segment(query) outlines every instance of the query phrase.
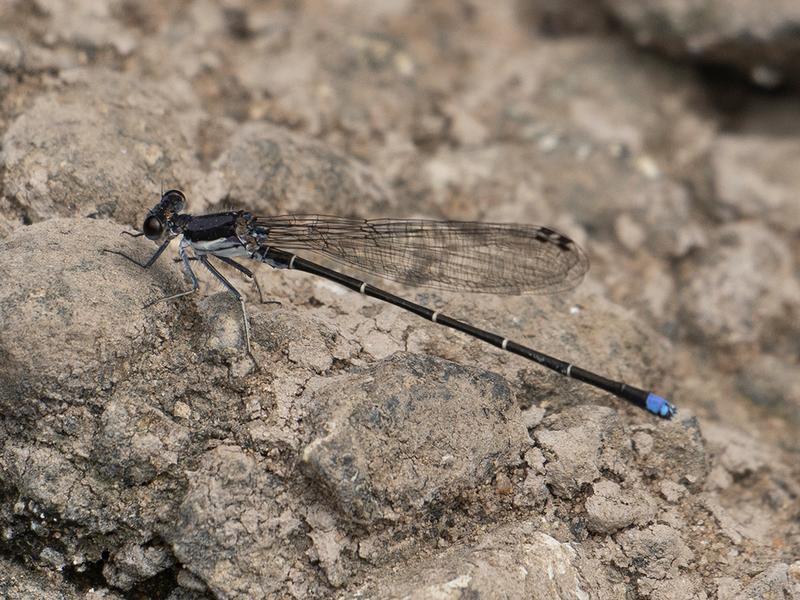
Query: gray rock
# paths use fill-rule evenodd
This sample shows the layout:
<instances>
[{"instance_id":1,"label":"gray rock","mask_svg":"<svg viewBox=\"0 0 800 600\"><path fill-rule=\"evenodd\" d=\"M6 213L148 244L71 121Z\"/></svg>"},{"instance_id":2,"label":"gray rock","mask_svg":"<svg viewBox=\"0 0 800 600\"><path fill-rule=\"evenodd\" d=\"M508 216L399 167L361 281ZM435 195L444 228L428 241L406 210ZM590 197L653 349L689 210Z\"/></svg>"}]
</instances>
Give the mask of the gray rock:
<instances>
[{"instance_id":1,"label":"gray rock","mask_svg":"<svg viewBox=\"0 0 800 600\"><path fill-rule=\"evenodd\" d=\"M258 214L284 214L288 212L351 215L362 216L387 214L394 203L388 189L378 175L356 161L311 138L265 123L250 123L239 128L233 135L222 154L215 162L206 184L198 187L212 205L225 201L233 200Z\"/></svg>"},{"instance_id":2,"label":"gray rock","mask_svg":"<svg viewBox=\"0 0 800 600\"><path fill-rule=\"evenodd\" d=\"M193 153L196 142L197 110L192 93L179 86L171 87L168 98L160 86L111 72L77 70L64 74L58 87L40 96L5 130L0 155L0 172L4 178L5 194L12 198L28 221L37 221L55 216L113 216L119 221L140 226L144 212L158 200L160 186L178 187L199 178Z\"/></svg>"},{"instance_id":3,"label":"gray rock","mask_svg":"<svg viewBox=\"0 0 800 600\"><path fill-rule=\"evenodd\" d=\"M800 232L800 211L797 206L796 192L800 185L800 174L796 168L800 157L800 142L793 138L770 137L759 135L726 134L718 137L712 150L712 166L716 192L716 201L712 207L713 212L729 221L747 218L756 218L774 227L792 233Z\"/></svg>"},{"instance_id":4,"label":"gray rock","mask_svg":"<svg viewBox=\"0 0 800 600\"><path fill-rule=\"evenodd\" d=\"M331 493L331 499L340 511L356 522L370 524L383 520L407 519L435 504L447 504L460 494L491 479L495 471L517 463L530 442L509 385L496 374L434 358L409 354L397 354L361 372L338 378L314 394L315 412L310 419L314 439L303 449L303 459L311 475Z\"/></svg>"},{"instance_id":5,"label":"gray rock","mask_svg":"<svg viewBox=\"0 0 800 600\"><path fill-rule=\"evenodd\" d=\"M644 491L636 489L624 490L617 484L608 480L600 480L593 484L593 495L586 500L587 526L591 531L599 533L614 533L635 523L641 525L648 523L656 516L658 509L657 501Z\"/></svg>"},{"instance_id":6,"label":"gray rock","mask_svg":"<svg viewBox=\"0 0 800 600\"><path fill-rule=\"evenodd\" d=\"M376 577L370 584L358 590L359 596L370 598L412 598L416 600L430 600L446 598L529 598L534 600L600 597L620 597L621 588L609 581L592 581L587 584L584 571L588 568L571 544L562 543L547 534L540 532L533 522L524 521L516 524L496 527L484 534L475 543L455 545L433 559L425 558L416 560L405 566L402 576L388 573L386 578Z\"/></svg>"},{"instance_id":7,"label":"gray rock","mask_svg":"<svg viewBox=\"0 0 800 600\"><path fill-rule=\"evenodd\" d=\"M762 355L742 366L736 378L736 384L741 393L757 405L771 410L778 411L791 421L795 423L800 423L800 373L791 359L787 360L787 356Z\"/></svg>"},{"instance_id":8,"label":"gray rock","mask_svg":"<svg viewBox=\"0 0 800 600\"><path fill-rule=\"evenodd\" d=\"M0 475L8 492L6 496L12 502L0 508L4 544L11 544L21 556L30 556L53 569L68 565L78 571L85 570L86 564L100 560L107 543L107 536L127 522L127 526L135 526L139 518L130 512L131 498L125 498L105 480L87 468L86 461L34 443L20 440L15 442L5 441L0 454Z\"/></svg>"},{"instance_id":9,"label":"gray rock","mask_svg":"<svg viewBox=\"0 0 800 600\"><path fill-rule=\"evenodd\" d=\"M435 110L431 86L420 86L419 58L414 50L406 46L403 36L369 27L342 27L343 22L361 21L367 12L356 6L325 7L298 20L284 10L258 16L260 23L253 19L253 45L258 51L243 47L233 61L236 80L239 85L268 100L256 103L250 111L258 117L304 129L314 135L324 137L358 156L367 158L373 155L374 141L389 134L393 148L406 147L414 140L424 143L427 137L442 132L446 122ZM431 27L427 19L422 19L418 27ZM412 29L413 23L399 23L400 27ZM335 14L340 7L351 15ZM439 58L437 53L429 53L431 59Z\"/></svg>"},{"instance_id":10,"label":"gray rock","mask_svg":"<svg viewBox=\"0 0 800 600\"><path fill-rule=\"evenodd\" d=\"M568 4L555 0L527 0L520 8L520 15L537 27L543 34L563 36L570 34L606 31L610 25L603 6L591 0L574 0Z\"/></svg>"},{"instance_id":11,"label":"gray rock","mask_svg":"<svg viewBox=\"0 0 800 600\"><path fill-rule=\"evenodd\" d=\"M86 593L65 580L61 574L54 572L34 571L7 558L0 557L0 596L6 600L79 600L122 600L122 596L105 588L96 588Z\"/></svg>"},{"instance_id":12,"label":"gray rock","mask_svg":"<svg viewBox=\"0 0 800 600\"><path fill-rule=\"evenodd\" d=\"M673 528L660 524L656 524L644 529L630 529L618 534L617 540L627 558L630 562L629 566L639 573L646 573L648 578L663 579L667 577L673 578L684 568L691 566L695 556L681 533Z\"/></svg>"},{"instance_id":13,"label":"gray rock","mask_svg":"<svg viewBox=\"0 0 800 600\"><path fill-rule=\"evenodd\" d=\"M100 418L99 429L95 438L94 454L99 470L111 479L125 481L133 485L142 485L171 470L175 470L181 456L187 450L189 433L187 428L175 422L157 409L148 406L144 398L126 394L107 403Z\"/></svg>"},{"instance_id":14,"label":"gray rock","mask_svg":"<svg viewBox=\"0 0 800 600\"><path fill-rule=\"evenodd\" d=\"M182 565L202 580L216 596L228 598L249 598L277 595L288 585L301 554L298 546L304 537L300 521L292 514L285 487L280 480L261 468L257 459L241 449L231 446L221 446L205 454L197 471L190 475L189 488L179 510L179 521L163 532L176 557Z\"/></svg>"},{"instance_id":15,"label":"gray rock","mask_svg":"<svg viewBox=\"0 0 800 600\"><path fill-rule=\"evenodd\" d=\"M121 548L111 556L111 560L103 568L103 575L112 586L126 591L131 589L136 584L154 576L173 565L173 559L168 550L162 546L144 546L134 543L130 543Z\"/></svg>"},{"instance_id":16,"label":"gray rock","mask_svg":"<svg viewBox=\"0 0 800 600\"><path fill-rule=\"evenodd\" d=\"M289 361L305 369L320 373L327 371L333 364L338 332L328 324L320 320L312 320L299 311L281 308L266 314L254 324L252 331L253 339L268 351L281 354Z\"/></svg>"},{"instance_id":17,"label":"gray rock","mask_svg":"<svg viewBox=\"0 0 800 600\"><path fill-rule=\"evenodd\" d=\"M24 55L22 47L18 40L13 37L6 35L0 35L0 71L14 71L21 67L23 63L23 59Z\"/></svg>"},{"instance_id":18,"label":"gray rock","mask_svg":"<svg viewBox=\"0 0 800 600\"><path fill-rule=\"evenodd\" d=\"M792 0L774 0L767 11L759 0L710 0L696 1L674 0L656 0L645 2L634 0L604 0L613 15L625 24L639 43L660 48L670 54L694 61L698 60L729 65L739 69L756 83L768 87L773 87L787 78L796 79L800 73L797 68L797 60L800 53L797 30L800 25L800 7Z\"/></svg>"},{"instance_id":19,"label":"gray rock","mask_svg":"<svg viewBox=\"0 0 800 600\"><path fill-rule=\"evenodd\" d=\"M0 243L0 277L17 285L0 287L0 353L4 367L0 372L0 403L6 416L34 418L51 403L83 394L90 398L99 390L108 389L120 374L121 362L141 352L148 338L154 344L160 328L158 322L171 310L159 304L143 311L142 306L154 297L167 295L183 284L175 267L165 260L147 272L119 257L100 252L102 248L113 248L135 256L143 256L143 250L155 247L120 235L120 226L100 220L55 219L18 230Z\"/></svg>"},{"instance_id":20,"label":"gray rock","mask_svg":"<svg viewBox=\"0 0 800 600\"><path fill-rule=\"evenodd\" d=\"M594 233L592 242L613 240L631 251L644 252L663 258L684 256L693 248L704 243L706 233L694 223L690 198L684 188L668 178L647 175L639 170L633 158L616 158L607 144L598 145L581 132L560 134L537 133L539 144L486 144L481 147L440 151L415 174L415 192L429 197L429 205L437 206L450 218L507 222L545 222L556 225L581 241L583 236L577 223L590 225ZM477 204L461 204L456 201L461 197L478 197L486 199ZM551 215L564 213L572 216L561 224ZM620 227L619 219L627 219L634 227ZM590 160L580 154L584 147L589 148ZM541 146L552 141L553 146Z\"/></svg>"},{"instance_id":21,"label":"gray rock","mask_svg":"<svg viewBox=\"0 0 800 600\"><path fill-rule=\"evenodd\" d=\"M736 600L753 599L765 599L787 597L796 597L800 592L800 583L794 575L790 566L784 563L777 563L768 567L754 577L751 583L744 588L740 594L736 596Z\"/></svg>"},{"instance_id":22,"label":"gray rock","mask_svg":"<svg viewBox=\"0 0 800 600\"><path fill-rule=\"evenodd\" d=\"M785 564L797 544L794 397L797 344L797 226L792 209L796 93L752 95L741 87L737 113L722 110L693 65L672 64L628 44L602 22L606 3L501 0L497 2L229 2L137 3L126 0L37 0L0 4L0 450L0 597L100 597L111 583L130 597L168 596L173 600L248 597L310 598L479 596L698 599L797 595L799 563ZM239 306L203 276L199 295L141 310L143 303L188 287L167 255L149 272L97 250L111 246L145 259L156 247L149 241L128 239L103 220L28 222L90 213L138 226L163 185L186 187L193 213L241 206L264 212L303 210L365 216L423 216L541 223L562 229L585 246L594 267L581 288L559 298L450 295L434 290L387 289L603 374L670 396L680 407L679 419L664 423L597 390L302 272L257 271L266 298L283 303L260 305L245 277L225 271L248 299L254 356L244 356ZM797 67L769 30L749 57L725 58L770 85ZM745 18L789 22L784 4ZM767 43L787 73L760 58Z\"/></svg>"},{"instance_id":23,"label":"gray rock","mask_svg":"<svg viewBox=\"0 0 800 600\"><path fill-rule=\"evenodd\" d=\"M456 105L489 128L490 138L538 145L545 149L566 145L586 165L596 165L598 156L610 149L627 157L632 171L654 180L667 174L698 180L705 176L703 166L716 130L712 112L700 83L690 69L668 65L651 56L632 50L628 44L609 37L588 36L560 38L543 43L539 39L504 52L476 52L472 73L475 83L456 96ZM575 14L575 2L563 9Z\"/></svg>"},{"instance_id":24,"label":"gray rock","mask_svg":"<svg viewBox=\"0 0 800 600\"><path fill-rule=\"evenodd\" d=\"M130 54L137 46L137 36L134 29L125 27L117 15L122 12L124 3L119 0L99 3L76 0L35 0L36 9L46 18L47 22L45 41L49 44L67 43L80 47L98 49L110 46L123 55Z\"/></svg>"},{"instance_id":25,"label":"gray rock","mask_svg":"<svg viewBox=\"0 0 800 600\"><path fill-rule=\"evenodd\" d=\"M680 304L687 332L692 337L721 345L743 344L762 342L774 348L776 339L798 330L800 319L800 284L795 275L796 265L791 248L779 237L763 225L756 222L741 222L722 227L716 231L708 249L700 253L689 263L684 266L684 274L680 292Z\"/></svg>"},{"instance_id":26,"label":"gray rock","mask_svg":"<svg viewBox=\"0 0 800 600\"><path fill-rule=\"evenodd\" d=\"M587 503L587 510L591 508L593 523L596 527L613 526L611 515L607 512L613 504L621 523L630 519L634 522L652 518L654 509L652 495L642 489L642 476L654 474L680 482L696 491L704 482L709 469L709 458L695 419L678 419L652 430L649 436L640 431L632 440L620 423L620 417L610 409L584 405L557 413L548 418L532 434L546 459L545 468L545 479L555 495L567 499L577 496L592 484L599 481L603 473L612 473L621 480L628 480L628 485L635 490L625 494L626 499L599 498ZM600 490L601 495L618 496L603 485Z\"/></svg>"},{"instance_id":27,"label":"gray rock","mask_svg":"<svg viewBox=\"0 0 800 600\"><path fill-rule=\"evenodd\" d=\"M548 459L546 465L546 480L555 494L561 497L571 497L578 494L583 487L596 481L601 475L600 457L603 433L610 427L605 422L613 418L613 412L609 409L592 409L586 406L588 415L586 421L575 426L562 429L542 429L534 434L537 443L542 449Z\"/></svg>"}]
</instances>

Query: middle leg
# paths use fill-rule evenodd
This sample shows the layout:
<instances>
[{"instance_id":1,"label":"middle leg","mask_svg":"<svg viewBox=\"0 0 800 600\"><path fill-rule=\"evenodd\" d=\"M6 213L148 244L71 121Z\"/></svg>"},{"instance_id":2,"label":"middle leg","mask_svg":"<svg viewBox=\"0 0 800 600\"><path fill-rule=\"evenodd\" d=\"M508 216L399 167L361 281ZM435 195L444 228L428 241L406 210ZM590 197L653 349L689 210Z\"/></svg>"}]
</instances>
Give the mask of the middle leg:
<instances>
[{"instance_id":1,"label":"middle leg","mask_svg":"<svg viewBox=\"0 0 800 600\"><path fill-rule=\"evenodd\" d=\"M192 282L192 289L187 291L156 299L144 305L144 309L158 302L176 299L196 292L199 288L199 282L190 265L190 258L186 251L186 247L182 242L179 248L179 254L183 264L184 270ZM155 257L156 259L166 245L166 243L159 251Z\"/></svg>"},{"instance_id":2,"label":"middle leg","mask_svg":"<svg viewBox=\"0 0 800 600\"><path fill-rule=\"evenodd\" d=\"M204 255L199 255L198 259L231 294L239 301L242 313L247 353L252 356L250 341L250 331L248 318L244 298L240 292L209 262L208 257Z\"/></svg>"}]
</instances>

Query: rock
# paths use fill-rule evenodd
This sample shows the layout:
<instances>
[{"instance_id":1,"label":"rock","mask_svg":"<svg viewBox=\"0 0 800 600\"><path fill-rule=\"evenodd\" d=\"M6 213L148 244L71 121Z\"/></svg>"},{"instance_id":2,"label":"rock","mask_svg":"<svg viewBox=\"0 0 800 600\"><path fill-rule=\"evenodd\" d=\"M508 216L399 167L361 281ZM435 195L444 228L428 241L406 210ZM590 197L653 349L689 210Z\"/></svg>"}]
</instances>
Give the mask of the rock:
<instances>
[{"instance_id":1,"label":"rock","mask_svg":"<svg viewBox=\"0 0 800 600\"><path fill-rule=\"evenodd\" d=\"M367 369L337 378L331 384L316 391L310 421L313 438L303 451L303 460L310 474L331 493L330 499L343 514L359 523L371 524L384 520L406 520L436 504L449 503L461 493L490 481L497 469L518 463L520 454L529 446L528 437L509 385L496 374L455 364L441 359L410 354L396 354Z\"/></svg>"},{"instance_id":2,"label":"rock","mask_svg":"<svg viewBox=\"0 0 800 600\"><path fill-rule=\"evenodd\" d=\"M112 47L122 55L127 55L134 51L138 43L138 37L133 29L124 26L115 14L124 10L124 3L118 0L107 2L85 2L81 0L68 0L64 2L57 0L35 0L36 10L45 16L47 22L45 42L54 45L61 43L73 44L82 47L97 50L107 47Z\"/></svg>"},{"instance_id":3,"label":"rock","mask_svg":"<svg viewBox=\"0 0 800 600\"><path fill-rule=\"evenodd\" d=\"M179 510L178 521L162 532L180 563L201 579L215 595L230 598L264 597L286 588L299 553L293 540L303 535L298 521L287 508L286 491L280 480L259 467L259 462L242 449L231 446L220 446L204 455L198 470L191 475L188 490Z\"/></svg>"},{"instance_id":4,"label":"rock","mask_svg":"<svg viewBox=\"0 0 800 600\"><path fill-rule=\"evenodd\" d=\"M570 497L580 492L584 486L592 483L600 477L600 452L603 431L609 426L603 422L613 417L611 409L589 410L587 421L577 426L561 430L555 428L538 431L533 435L548 459L546 469L546 480L553 490L553 493L561 497Z\"/></svg>"},{"instance_id":5,"label":"rock","mask_svg":"<svg viewBox=\"0 0 800 600\"><path fill-rule=\"evenodd\" d=\"M23 50L21 45L18 40L13 37L5 35L0 35L0 71L14 71L20 68L23 63Z\"/></svg>"},{"instance_id":6,"label":"rock","mask_svg":"<svg viewBox=\"0 0 800 600\"><path fill-rule=\"evenodd\" d=\"M716 131L711 109L698 79L689 69L670 65L639 52L632 51L629 45L609 37L591 36L573 37L542 40L533 38L525 45L503 53L490 50L476 54L472 71L473 84L457 96L460 108L491 126L492 139L542 145L546 148L576 139L579 143L569 144L579 161L590 166L596 164L596 154L615 147L629 158L633 169L654 180L667 174L696 180L705 176L702 167ZM573 1L566 10L576 13ZM525 5L537 4L542 0L532 0Z\"/></svg>"},{"instance_id":7,"label":"rock","mask_svg":"<svg viewBox=\"0 0 800 600\"><path fill-rule=\"evenodd\" d=\"M52 572L33 571L3 556L0 560L0 595L7 600L28 600L32 598L39 600L122 600L122 596L105 588L97 588L87 592L81 591L78 586L74 586L60 574Z\"/></svg>"},{"instance_id":8,"label":"rock","mask_svg":"<svg viewBox=\"0 0 800 600\"><path fill-rule=\"evenodd\" d=\"M137 544L128 544L115 553L111 558L111 562L106 564L103 569L103 575L112 586L126 591L131 589L136 584L152 577L172 566L173 562L171 554L162 546L145 546Z\"/></svg>"},{"instance_id":9,"label":"rock","mask_svg":"<svg viewBox=\"0 0 800 600\"><path fill-rule=\"evenodd\" d=\"M575 235L576 223L590 225L594 233L593 242L615 238L624 246L660 257L680 257L704 242L705 233L693 223L690 199L685 189L669 179L660 177L651 178L637 170L630 160L614 157L607 146L599 146L577 133L560 137L553 147L544 149L537 145L488 144L478 149L443 150L427 161L421 173L415 174L415 192L428 196L430 205L438 207L447 217L474 220L546 223L560 228L580 241L583 234ZM630 238L625 235L628 230L618 227L618 221L623 214L643 232ZM580 157L580 147L590 148L591 160ZM561 224L555 215L571 214ZM482 198L481 203L467 202L465 198Z\"/></svg>"},{"instance_id":10,"label":"rock","mask_svg":"<svg viewBox=\"0 0 800 600\"><path fill-rule=\"evenodd\" d=\"M734 430L711 423L703 424L703 436L714 453L716 461L734 477L740 480L771 468L768 449L745 431Z\"/></svg>"},{"instance_id":11,"label":"rock","mask_svg":"<svg viewBox=\"0 0 800 600\"><path fill-rule=\"evenodd\" d=\"M497 527L484 534L476 543L455 545L432 560L424 558L407 565L401 577L390 573L384 578L378 577L361 591L367 597L415 598L429 600L445 598L481 597L531 598L535 600L557 598L615 597L621 590L609 581L587 583L582 574L586 566L570 544L565 544L537 530L533 522L524 522Z\"/></svg>"},{"instance_id":12,"label":"rock","mask_svg":"<svg viewBox=\"0 0 800 600\"><path fill-rule=\"evenodd\" d=\"M130 395L120 395L107 404L100 419L100 426L95 439L95 455L99 469L112 479L125 481L137 486L150 482L156 477L176 468L181 457L187 448L189 433L186 427L176 424L159 410L147 406L145 399Z\"/></svg>"},{"instance_id":13,"label":"rock","mask_svg":"<svg viewBox=\"0 0 800 600\"><path fill-rule=\"evenodd\" d=\"M208 183L199 187L212 205L232 200L257 214L269 215L284 214L288 212L334 214L346 216L386 215L394 205L391 194L378 175L356 161L311 138L265 123L251 123L240 128L233 135L223 153L214 163L214 169L207 179Z\"/></svg>"},{"instance_id":14,"label":"rock","mask_svg":"<svg viewBox=\"0 0 800 600\"><path fill-rule=\"evenodd\" d=\"M617 540L634 571L647 573L647 577L661 579L666 577L674 578L681 568L688 568L694 559L694 554L679 531L662 524L656 524L644 529L629 529L619 534Z\"/></svg>"},{"instance_id":15,"label":"rock","mask_svg":"<svg viewBox=\"0 0 800 600\"><path fill-rule=\"evenodd\" d=\"M253 327L252 334L255 341L268 351L282 353L290 362L318 373L326 372L333 363L338 334L329 324L317 319L310 319L299 311L281 308L264 315Z\"/></svg>"},{"instance_id":16,"label":"rock","mask_svg":"<svg viewBox=\"0 0 800 600\"><path fill-rule=\"evenodd\" d=\"M714 145L711 155L717 200L711 208L715 214L729 221L750 218L757 218L776 228L792 233L800 232L800 212L796 204L796 191L800 185L800 175L794 167L800 159L800 143L793 138L784 139L759 135L728 134L719 136Z\"/></svg>"},{"instance_id":17,"label":"rock","mask_svg":"<svg viewBox=\"0 0 800 600\"><path fill-rule=\"evenodd\" d=\"M658 509L657 501L642 490L624 490L617 484L608 480L601 480L593 484L593 495L586 500L587 526L591 531L599 533L614 533L635 523L641 525L648 523L656 516Z\"/></svg>"},{"instance_id":18,"label":"rock","mask_svg":"<svg viewBox=\"0 0 800 600\"><path fill-rule=\"evenodd\" d=\"M800 373L791 359L786 356L762 355L747 361L742 367L736 378L736 385L739 391L757 405L766 408L771 411L778 411L792 422L796 423L800 422Z\"/></svg>"},{"instance_id":19,"label":"rock","mask_svg":"<svg viewBox=\"0 0 800 600\"><path fill-rule=\"evenodd\" d=\"M439 132L445 121L434 111L431 91L418 83L420 77L417 52L405 46L402 36L369 27L343 27L337 24L361 18L365 11L350 9L350 17L334 14L326 15L324 10L301 20L294 19L288 11L278 9L263 15L264 26L254 25L254 45L261 50L255 53L248 49L233 61L236 80L243 87L268 100L255 104L251 111L252 116L302 128L314 135L325 137L363 158L370 157L374 141L388 135L394 147L408 146L414 138L424 141L426 121L434 123L433 132Z\"/></svg>"},{"instance_id":20,"label":"rock","mask_svg":"<svg viewBox=\"0 0 800 600\"><path fill-rule=\"evenodd\" d=\"M557 0L528 0L520 6L520 15L546 35L563 36L570 34L597 32L605 32L609 27L608 17L601 4L588 0L575 0L568 5Z\"/></svg>"},{"instance_id":21,"label":"rock","mask_svg":"<svg viewBox=\"0 0 800 600\"><path fill-rule=\"evenodd\" d=\"M195 100L185 88L173 85L167 95L163 87L111 72L75 70L64 74L58 86L40 96L5 130L0 155L0 173L4 178L5 194L13 198L26 221L38 221L56 216L112 216L119 221L140 226L147 209L157 202L160 186L181 187L199 178L193 155L197 122Z\"/></svg>"},{"instance_id":22,"label":"rock","mask_svg":"<svg viewBox=\"0 0 800 600\"><path fill-rule=\"evenodd\" d=\"M685 265L680 290L680 304L688 335L714 344L729 345L762 342L774 348L776 337L791 331L797 332L800 321L800 284L795 276L796 266L791 249L784 241L758 222L741 222L722 227L716 231L707 249Z\"/></svg>"},{"instance_id":23,"label":"rock","mask_svg":"<svg viewBox=\"0 0 800 600\"><path fill-rule=\"evenodd\" d=\"M749 598L792 597L800 593L800 583L795 577L794 581L790 578L791 572L790 567L784 563L776 563L766 568L755 576L750 584L746 586L739 598Z\"/></svg>"},{"instance_id":24,"label":"rock","mask_svg":"<svg viewBox=\"0 0 800 600\"><path fill-rule=\"evenodd\" d=\"M671 55L687 60L729 65L740 70L756 83L765 87L774 87L787 79L796 79L800 73L796 67L800 50L795 32L800 22L800 6L791 0L780 0L771 3L767 12L759 0L713 0L701 2L688 2L669 0L642 2L635 0L604 0L609 9L630 31L638 43L659 48Z\"/></svg>"},{"instance_id":25,"label":"rock","mask_svg":"<svg viewBox=\"0 0 800 600\"><path fill-rule=\"evenodd\" d=\"M800 565L787 559L797 544L796 409L798 224L792 211L798 118L794 50L777 23L791 24L794 7L700 16L745 24L740 30L712 29L693 64L672 63L621 40L628 19L615 23L605 2L396 0L311 3L193 0L175 4L118 0L0 2L0 557L0 597L139 598L521 597L694 599L798 596ZM247 299L253 352L245 354L240 306L199 268L200 293L143 309L145 303L189 288L171 248L148 272L100 249L113 247L143 260L157 248L151 241L118 236L123 227L139 226L162 186L185 188L191 213L246 208L269 214L299 210L368 217L396 216L539 223L561 229L584 247L593 267L580 288L556 297L471 295L384 283L387 290L599 373L667 396L681 408L676 418L664 422L601 391L309 274L253 266L267 304L242 274L220 267ZM764 95L738 83L730 103L730 64L782 92ZM721 55L713 39L743 39L772 18L762 37L749 36L751 53ZM647 15L668 4L662 0L635 7Z\"/></svg>"},{"instance_id":26,"label":"rock","mask_svg":"<svg viewBox=\"0 0 800 600\"><path fill-rule=\"evenodd\" d=\"M93 473L83 473L80 467L85 467L85 463L76 457L66 456L50 448L6 442L2 450L0 471L7 489L12 490L15 501L13 514L4 506L1 516L5 526L5 542L13 541L16 546L52 565L53 554L47 550L51 545L63 549L64 556L58 558L58 563L68 561L74 568L100 559L103 536L117 528L120 523L113 513L122 509L125 503L107 482ZM71 529L67 532L61 532L68 522ZM80 531L80 540L75 537L75 530ZM135 517L128 515L129 520L134 521Z\"/></svg>"},{"instance_id":27,"label":"rock","mask_svg":"<svg viewBox=\"0 0 800 600\"><path fill-rule=\"evenodd\" d=\"M709 458L695 421L674 419L672 423L654 430L645 453L638 445L632 445L630 435L624 431L619 422L619 416L610 409L583 404L549 416L534 432L534 438L547 460L545 467L546 482L556 496L563 498L573 498L599 480L603 472L612 472L621 480L629 480L632 487L641 488L641 477L653 474L689 485L694 490L699 489L709 470ZM647 520L654 511L651 495L639 489L626 495L626 502L632 504L627 509L619 505L620 519ZM595 513L597 526L602 528L609 515L601 515L613 501L602 497L618 495L605 484L601 484L599 497L586 505Z\"/></svg>"},{"instance_id":28,"label":"rock","mask_svg":"<svg viewBox=\"0 0 800 600\"><path fill-rule=\"evenodd\" d=\"M148 338L153 345L158 334L158 321L171 311L162 304L142 310L146 301L170 293L181 284L176 267L163 260L147 272L120 257L100 252L102 248L112 248L141 258L155 247L120 235L120 226L105 221L88 219L52 219L20 230L0 243L0 274L4 280L17 282L16 286L3 286L0 290L0 328L5 333L0 340L0 355L5 366L0 372L0 403L6 416L34 418L39 411L48 411L48 401L34 398L51 398L50 402L83 392L92 396L97 389L108 388L119 374L120 360L141 354Z\"/></svg>"}]
</instances>

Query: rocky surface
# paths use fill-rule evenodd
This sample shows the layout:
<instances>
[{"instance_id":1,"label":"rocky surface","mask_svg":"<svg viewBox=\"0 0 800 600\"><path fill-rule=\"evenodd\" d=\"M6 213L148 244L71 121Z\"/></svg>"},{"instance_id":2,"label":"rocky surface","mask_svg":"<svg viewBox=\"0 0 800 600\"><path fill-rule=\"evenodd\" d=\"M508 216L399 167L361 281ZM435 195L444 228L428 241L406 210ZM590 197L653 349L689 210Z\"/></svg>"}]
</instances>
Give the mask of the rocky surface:
<instances>
[{"instance_id":1,"label":"rocky surface","mask_svg":"<svg viewBox=\"0 0 800 600\"><path fill-rule=\"evenodd\" d=\"M800 419L800 212L796 198L800 112L794 95L758 96L742 87L733 113L695 62L726 63L770 87L796 78L796 10L789 2L761 12L745 1L723 12L715 2L551 2L358 1L283 3L195 0L175 4L38 0L0 3L0 596L12 598L564 598L800 598L800 480L797 460ZM241 206L262 213L310 211L360 217L407 216L543 223L564 231L585 247L593 268L580 288L554 297L466 295L381 284L396 293L607 375L660 391L681 407L676 419L662 422L612 397L363 296L301 273L255 268L258 289L238 272L224 271L247 298L253 354L247 355L238 304L203 273L199 294L168 303L144 304L189 288L171 249L147 272L104 248L146 259L154 244L119 234L139 227L163 186L184 188L194 213ZM636 41L668 50L664 59L626 42L620 23Z\"/></svg>"},{"instance_id":2,"label":"rocky surface","mask_svg":"<svg viewBox=\"0 0 800 600\"><path fill-rule=\"evenodd\" d=\"M612 14L629 28L635 40L641 44L654 46L672 55L693 61L721 64L737 69L759 86L773 88L789 80L796 82L800 76L796 61L800 55L800 5L790 0L774 0L767 6L757 0L649 0L645 2L634 0L604 0Z\"/></svg>"}]
</instances>

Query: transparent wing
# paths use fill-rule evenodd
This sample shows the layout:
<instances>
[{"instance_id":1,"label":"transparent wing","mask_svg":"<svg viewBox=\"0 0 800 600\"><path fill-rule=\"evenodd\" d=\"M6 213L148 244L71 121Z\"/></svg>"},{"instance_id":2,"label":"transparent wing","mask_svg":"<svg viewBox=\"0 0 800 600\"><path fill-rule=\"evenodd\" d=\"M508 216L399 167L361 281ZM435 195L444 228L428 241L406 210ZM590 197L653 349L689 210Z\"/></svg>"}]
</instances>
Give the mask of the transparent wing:
<instances>
[{"instance_id":1,"label":"transparent wing","mask_svg":"<svg viewBox=\"0 0 800 600\"><path fill-rule=\"evenodd\" d=\"M409 285L451 290L499 294L548 293L571 289L579 283L588 269L588 259L579 246L569 238L549 228L531 225L526 225L408 219L385 219L363 220L317 215L288 215L256 218L256 228L267 236L267 244L280 249L313 252L362 271Z\"/></svg>"}]
</instances>

